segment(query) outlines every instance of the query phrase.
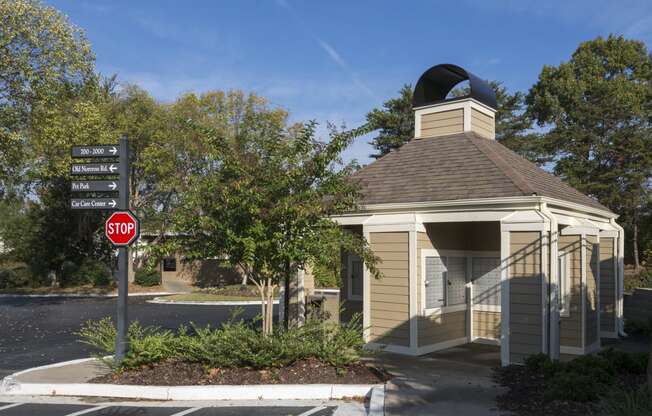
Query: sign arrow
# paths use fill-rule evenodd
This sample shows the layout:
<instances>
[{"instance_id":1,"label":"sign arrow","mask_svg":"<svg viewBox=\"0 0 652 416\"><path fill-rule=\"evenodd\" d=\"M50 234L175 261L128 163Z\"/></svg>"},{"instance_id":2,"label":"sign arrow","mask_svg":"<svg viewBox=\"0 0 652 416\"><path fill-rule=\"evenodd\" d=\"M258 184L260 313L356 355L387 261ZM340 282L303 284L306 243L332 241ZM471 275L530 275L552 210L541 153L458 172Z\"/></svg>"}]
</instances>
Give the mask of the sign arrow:
<instances>
[{"instance_id":1,"label":"sign arrow","mask_svg":"<svg viewBox=\"0 0 652 416\"><path fill-rule=\"evenodd\" d=\"M109 169L112 173L116 170L118 169L115 165L111 164L109 168Z\"/></svg>"},{"instance_id":2,"label":"sign arrow","mask_svg":"<svg viewBox=\"0 0 652 416\"><path fill-rule=\"evenodd\" d=\"M115 208L115 207L117 204L115 200L111 200L109 203L109 205L112 207L110 208Z\"/></svg>"},{"instance_id":3,"label":"sign arrow","mask_svg":"<svg viewBox=\"0 0 652 416\"><path fill-rule=\"evenodd\" d=\"M118 150L117 149L114 145L109 151L111 154L115 156L116 155Z\"/></svg>"},{"instance_id":4,"label":"sign arrow","mask_svg":"<svg viewBox=\"0 0 652 416\"><path fill-rule=\"evenodd\" d=\"M93 199L89 198L79 198L77 199L71 199L70 204L71 209L78 210L109 210L116 209L118 204L116 200L112 198L97 198Z\"/></svg>"},{"instance_id":5,"label":"sign arrow","mask_svg":"<svg viewBox=\"0 0 652 416\"><path fill-rule=\"evenodd\" d=\"M71 175L114 175L119 168L119 164L115 163L89 163L87 164L73 164L71 167Z\"/></svg>"},{"instance_id":6,"label":"sign arrow","mask_svg":"<svg viewBox=\"0 0 652 416\"><path fill-rule=\"evenodd\" d=\"M71 184L71 188L70 188L72 192L106 192L117 191L119 186L119 182L117 181L108 180L102 181L103 180L97 181L83 180L81 181L72 181Z\"/></svg>"},{"instance_id":7,"label":"sign arrow","mask_svg":"<svg viewBox=\"0 0 652 416\"><path fill-rule=\"evenodd\" d=\"M112 183L107 186L110 188L112 189L110 190L115 190L117 188L117 184L114 182L110 182Z\"/></svg>"}]
</instances>

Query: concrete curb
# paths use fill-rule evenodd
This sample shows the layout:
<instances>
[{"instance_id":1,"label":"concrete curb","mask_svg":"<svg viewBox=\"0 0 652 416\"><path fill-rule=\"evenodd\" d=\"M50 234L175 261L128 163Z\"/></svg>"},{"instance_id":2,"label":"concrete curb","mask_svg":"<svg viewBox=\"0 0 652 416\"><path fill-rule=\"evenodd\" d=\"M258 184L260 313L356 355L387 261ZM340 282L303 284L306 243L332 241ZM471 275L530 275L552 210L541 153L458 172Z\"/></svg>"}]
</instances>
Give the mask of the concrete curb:
<instances>
[{"instance_id":1,"label":"concrete curb","mask_svg":"<svg viewBox=\"0 0 652 416\"><path fill-rule=\"evenodd\" d=\"M383 385L351 385L329 384L283 385L230 385L208 386L149 386L81 383L22 383L14 381L7 383L3 382L0 394L11 396L66 396L105 397L131 399L170 400L266 400L292 399L296 400L317 399L323 400L340 399L347 397L364 397L370 394L373 389L384 389Z\"/></svg>"},{"instance_id":2,"label":"concrete curb","mask_svg":"<svg viewBox=\"0 0 652 416\"><path fill-rule=\"evenodd\" d=\"M133 399L166 400L281 400L285 399L304 400L328 400L352 397L364 397L371 395L371 403L378 400L379 390L384 391L384 384L312 384L264 385L223 385L201 386L153 386L77 383L20 383L16 377L30 372L76 364L94 360L96 358L87 358L57 363L23 370L4 378L0 387L0 395L15 396L66 396L103 397ZM369 413L373 415L382 415L382 413ZM373 391L377 391L374 400Z\"/></svg>"},{"instance_id":3,"label":"concrete curb","mask_svg":"<svg viewBox=\"0 0 652 416\"><path fill-rule=\"evenodd\" d=\"M384 410L385 404L385 385L380 387L374 387L371 391L371 393L369 405L368 416L384 416L385 412Z\"/></svg>"},{"instance_id":4,"label":"concrete curb","mask_svg":"<svg viewBox=\"0 0 652 416\"><path fill-rule=\"evenodd\" d=\"M119 294L80 294L72 293L70 294L0 294L0 298L110 298L117 297ZM181 292L152 292L150 293L129 293L128 296L131 297L162 296L181 294Z\"/></svg>"},{"instance_id":5,"label":"concrete curb","mask_svg":"<svg viewBox=\"0 0 652 416\"><path fill-rule=\"evenodd\" d=\"M217 306L222 306L253 305L261 305L262 301L183 301L165 300L160 298L156 298L145 302L155 304L182 305L194 305ZM274 300L272 304L279 304L279 300Z\"/></svg>"}]
</instances>

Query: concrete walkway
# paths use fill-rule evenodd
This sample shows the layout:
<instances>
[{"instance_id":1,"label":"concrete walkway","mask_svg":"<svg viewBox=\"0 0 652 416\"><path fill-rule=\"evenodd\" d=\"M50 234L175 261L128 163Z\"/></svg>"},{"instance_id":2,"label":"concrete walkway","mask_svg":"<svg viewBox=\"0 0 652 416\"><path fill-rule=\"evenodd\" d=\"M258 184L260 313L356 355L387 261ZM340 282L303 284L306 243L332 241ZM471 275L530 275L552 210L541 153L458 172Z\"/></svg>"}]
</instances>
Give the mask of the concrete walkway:
<instances>
[{"instance_id":1,"label":"concrete walkway","mask_svg":"<svg viewBox=\"0 0 652 416\"><path fill-rule=\"evenodd\" d=\"M387 384L385 400L385 416L403 415L456 416L485 416L508 415L509 413L498 411L495 402L496 396L503 393L504 389L492 381L492 368L500 365L500 347L477 344L468 344L419 357L414 357L385 353L378 354L371 360L385 367L395 378Z\"/></svg>"}]
</instances>

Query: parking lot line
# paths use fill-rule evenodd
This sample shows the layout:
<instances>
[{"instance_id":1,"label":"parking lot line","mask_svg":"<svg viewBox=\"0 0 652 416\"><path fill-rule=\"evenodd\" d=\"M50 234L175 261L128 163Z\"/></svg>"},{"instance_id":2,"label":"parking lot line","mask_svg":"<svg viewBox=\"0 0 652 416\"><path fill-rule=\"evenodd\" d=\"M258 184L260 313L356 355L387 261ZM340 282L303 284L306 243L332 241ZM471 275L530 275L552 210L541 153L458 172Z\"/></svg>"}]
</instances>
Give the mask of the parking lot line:
<instances>
[{"instance_id":1,"label":"parking lot line","mask_svg":"<svg viewBox=\"0 0 652 416\"><path fill-rule=\"evenodd\" d=\"M0 411L7 409L13 408L14 407L19 406L24 403L15 403L6 405L0 407Z\"/></svg>"},{"instance_id":2,"label":"parking lot line","mask_svg":"<svg viewBox=\"0 0 652 416\"><path fill-rule=\"evenodd\" d=\"M82 410L66 415L67 416L78 416L96 411L109 407L108 405L101 405L103 406L99 406L86 409Z\"/></svg>"},{"instance_id":3,"label":"parking lot line","mask_svg":"<svg viewBox=\"0 0 652 416\"><path fill-rule=\"evenodd\" d=\"M297 416L307 416L312 415L326 408L325 406L320 406L300 414L300 415Z\"/></svg>"},{"instance_id":4,"label":"parking lot line","mask_svg":"<svg viewBox=\"0 0 652 416\"><path fill-rule=\"evenodd\" d=\"M178 413L171 415L169 416L184 416L202 409L201 407L197 407L193 408L187 409Z\"/></svg>"}]
</instances>

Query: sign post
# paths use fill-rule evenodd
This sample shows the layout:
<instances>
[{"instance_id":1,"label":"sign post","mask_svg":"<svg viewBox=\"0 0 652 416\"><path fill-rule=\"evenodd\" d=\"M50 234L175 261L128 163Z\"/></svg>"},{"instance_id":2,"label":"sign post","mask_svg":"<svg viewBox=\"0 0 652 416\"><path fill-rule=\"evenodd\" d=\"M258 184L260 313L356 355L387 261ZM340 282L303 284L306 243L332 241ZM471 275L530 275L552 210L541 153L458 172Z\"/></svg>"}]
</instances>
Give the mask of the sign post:
<instances>
[{"instance_id":1,"label":"sign post","mask_svg":"<svg viewBox=\"0 0 652 416\"><path fill-rule=\"evenodd\" d=\"M129 343L127 335L128 325L128 272L129 260L128 245L118 247L118 280L117 325L115 356L116 362L121 362L129 348ZM129 210L129 155L128 138L122 137L119 141L119 176L120 180L119 191L119 209L124 210Z\"/></svg>"},{"instance_id":2,"label":"sign post","mask_svg":"<svg viewBox=\"0 0 652 416\"><path fill-rule=\"evenodd\" d=\"M117 273L118 289L117 316L117 328L115 352L115 362L121 362L129 348L127 335L128 325L128 281L129 259L128 246L139 238L140 228L139 220L129 209L129 174L130 168L128 138L122 137L117 145L105 145L73 146L71 153L72 158L118 158L119 162L111 161L101 161L97 163L90 163L72 164L71 169L71 175L75 176L108 175L119 175L119 179L101 180L94 181L88 180L77 180L71 182L71 191L75 193L86 192L109 192L118 193L118 197L100 198L72 198L70 204L72 210L116 210L105 223L105 235L118 250L118 269Z\"/></svg>"}]
</instances>

